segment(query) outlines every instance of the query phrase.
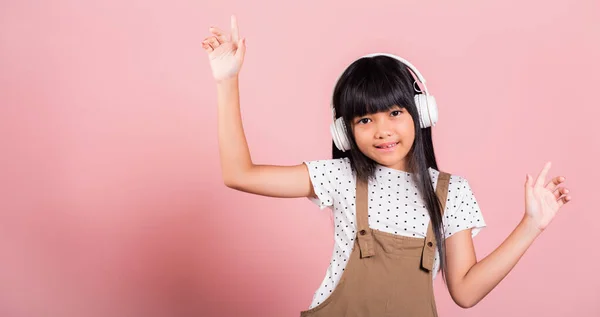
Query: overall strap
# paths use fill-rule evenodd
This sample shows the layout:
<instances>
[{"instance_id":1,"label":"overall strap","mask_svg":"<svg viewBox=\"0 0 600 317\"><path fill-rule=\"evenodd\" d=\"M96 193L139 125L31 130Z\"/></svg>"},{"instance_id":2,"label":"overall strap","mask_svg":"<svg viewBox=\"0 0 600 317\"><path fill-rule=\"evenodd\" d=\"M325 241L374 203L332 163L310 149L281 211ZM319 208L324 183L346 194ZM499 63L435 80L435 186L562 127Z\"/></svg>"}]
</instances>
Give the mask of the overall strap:
<instances>
[{"instance_id":1,"label":"overall strap","mask_svg":"<svg viewBox=\"0 0 600 317\"><path fill-rule=\"evenodd\" d=\"M424 245L423 250L422 256L422 260L421 264L424 269L431 271L433 267L435 252L437 244L433 230L433 222L430 220ZM440 171L437 182L436 190L436 194L441 204L440 209L441 207L442 218L443 220L443 214L446 206L448 190L450 178L450 174Z\"/></svg>"},{"instance_id":2,"label":"overall strap","mask_svg":"<svg viewBox=\"0 0 600 317\"><path fill-rule=\"evenodd\" d=\"M368 219L368 183L357 178L356 183L357 184L356 191L356 207L357 229L358 230L356 238L359 245L361 258L374 256L374 243L372 231L369 226Z\"/></svg>"}]
</instances>

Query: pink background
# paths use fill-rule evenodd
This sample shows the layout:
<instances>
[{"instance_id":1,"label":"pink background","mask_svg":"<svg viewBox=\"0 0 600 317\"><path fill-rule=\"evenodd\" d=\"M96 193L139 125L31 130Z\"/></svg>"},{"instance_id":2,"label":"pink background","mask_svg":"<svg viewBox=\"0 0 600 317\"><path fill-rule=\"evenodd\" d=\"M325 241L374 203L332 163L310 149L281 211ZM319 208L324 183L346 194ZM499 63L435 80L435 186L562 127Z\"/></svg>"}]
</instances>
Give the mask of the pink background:
<instances>
[{"instance_id":1,"label":"pink background","mask_svg":"<svg viewBox=\"0 0 600 317\"><path fill-rule=\"evenodd\" d=\"M329 100L335 78L358 55L383 50L404 56L421 70L439 104L440 121L433 131L440 168L469 179L488 225L475 240L478 258L488 255L511 231L523 215L525 173L537 174L547 160L554 162L550 175L565 175L574 200L563 208L549 229L537 240L510 275L477 306L466 311L453 304L440 278L435 281L440 316L600 316L600 277L596 269L600 240L597 183L600 154L598 85L600 81L600 3L596 1L358 1L65 1L5 1L0 2L0 178L0 317L66 316L296 316L307 307L328 266L332 243L332 228L328 210L321 211L306 199L277 199L255 196L228 189L222 183L218 156L216 90L201 43L211 24L229 29L229 14L237 13L242 36L246 36L248 49L241 77L242 110L247 137L255 164L292 164L330 157Z\"/></svg>"}]
</instances>

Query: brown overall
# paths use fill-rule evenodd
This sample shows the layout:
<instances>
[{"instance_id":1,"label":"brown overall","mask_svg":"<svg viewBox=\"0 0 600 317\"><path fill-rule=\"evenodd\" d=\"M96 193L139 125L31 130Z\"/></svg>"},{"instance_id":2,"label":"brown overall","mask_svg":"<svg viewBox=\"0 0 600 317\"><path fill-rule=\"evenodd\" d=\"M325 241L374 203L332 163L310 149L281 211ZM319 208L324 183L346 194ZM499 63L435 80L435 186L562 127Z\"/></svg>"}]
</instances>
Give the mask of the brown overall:
<instances>
[{"instance_id":1,"label":"brown overall","mask_svg":"<svg viewBox=\"0 0 600 317\"><path fill-rule=\"evenodd\" d=\"M357 182L356 208L357 222L357 234L350 258L338 284L328 298L316 307L301 312L301 317L381 317L385 316L404 317L438 317L433 291L432 270L436 247L436 243L431 221L425 239L397 235L369 228L368 219L368 185L364 182ZM450 174L440 172L436 188L436 193L444 210L446 203Z\"/></svg>"}]
</instances>

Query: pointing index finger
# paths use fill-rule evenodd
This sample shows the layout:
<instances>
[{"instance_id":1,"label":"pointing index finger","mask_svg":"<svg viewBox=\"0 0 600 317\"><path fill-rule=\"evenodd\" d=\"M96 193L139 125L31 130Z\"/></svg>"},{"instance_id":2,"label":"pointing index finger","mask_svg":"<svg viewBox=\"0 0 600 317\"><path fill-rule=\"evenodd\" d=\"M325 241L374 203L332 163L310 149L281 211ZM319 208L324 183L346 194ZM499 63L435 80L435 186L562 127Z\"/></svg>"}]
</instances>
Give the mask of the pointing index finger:
<instances>
[{"instance_id":1,"label":"pointing index finger","mask_svg":"<svg viewBox=\"0 0 600 317\"><path fill-rule=\"evenodd\" d=\"M235 15L232 15L231 18L231 26L232 38L232 42L237 43L239 39L239 31L238 26L237 19Z\"/></svg>"},{"instance_id":2,"label":"pointing index finger","mask_svg":"<svg viewBox=\"0 0 600 317\"><path fill-rule=\"evenodd\" d=\"M551 166L551 162L547 162L544 167L543 169L538 176L535 186L544 186L545 180L548 172Z\"/></svg>"}]
</instances>

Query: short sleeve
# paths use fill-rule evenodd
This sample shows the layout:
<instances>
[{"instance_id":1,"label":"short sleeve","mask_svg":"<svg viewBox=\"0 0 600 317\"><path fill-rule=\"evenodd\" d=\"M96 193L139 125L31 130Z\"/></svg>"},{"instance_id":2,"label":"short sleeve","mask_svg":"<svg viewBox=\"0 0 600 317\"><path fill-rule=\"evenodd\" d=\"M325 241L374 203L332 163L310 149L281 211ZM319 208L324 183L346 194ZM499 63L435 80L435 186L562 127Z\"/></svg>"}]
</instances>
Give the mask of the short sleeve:
<instances>
[{"instance_id":1,"label":"short sleeve","mask_svg":"<svg viewBox=\"0 0 600 317\"><path fill-rule=\"evenodd\" d=\"M458 176L452 176L450 183L451 183L448 194L448 199L444 218L445 226L445 236L447 238L458 232L463 230L472 229L472 237L476 236L482 228L486 227L485 221L473 192L468 182L465 178Z\"/></svg>"},{"instance_id":2,"label":"short sleeve","mask_svg":"<svg viewBox=\"0 0 600 317\"><path fill-rule=\"evenodd\" d=\"M339 188L342 183L347 183L352 176L350 164L347 158L338 159L307 161L303 163L307 165L312 185L315 193L317 197L307 197L321 209L332 206L337 199L339 199L340 193L340 189Z\"/></svg>"}]
</instances>

